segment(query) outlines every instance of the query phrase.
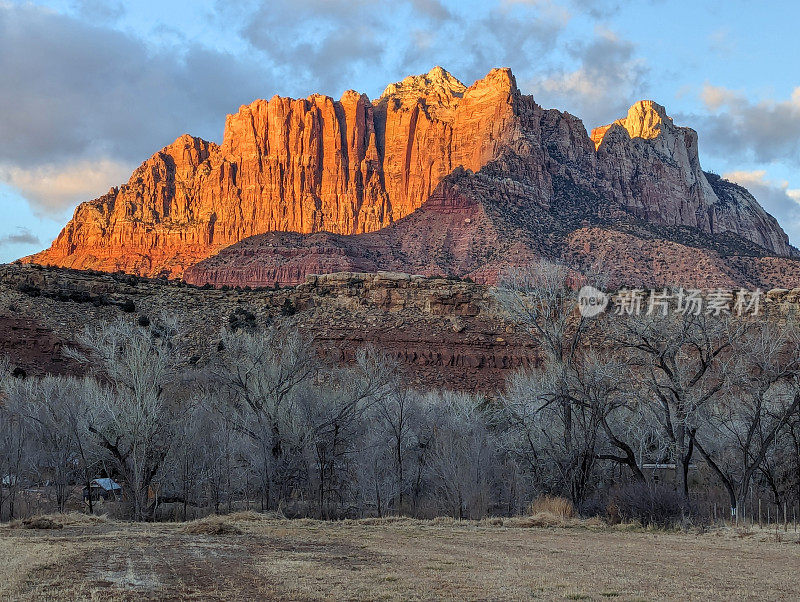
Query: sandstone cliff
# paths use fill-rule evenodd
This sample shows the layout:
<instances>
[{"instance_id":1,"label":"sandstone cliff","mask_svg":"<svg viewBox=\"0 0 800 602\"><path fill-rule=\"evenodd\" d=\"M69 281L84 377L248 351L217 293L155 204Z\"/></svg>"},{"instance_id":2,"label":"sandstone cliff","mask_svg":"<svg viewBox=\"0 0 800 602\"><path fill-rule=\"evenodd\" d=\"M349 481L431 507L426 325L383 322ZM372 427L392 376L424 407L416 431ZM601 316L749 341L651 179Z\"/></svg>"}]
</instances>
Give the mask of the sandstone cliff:
<instances>
[{"instance_id":1,"label":"sandstone cliff","mask_svg":"<svg viewBox=\"0 0 800 602\"><path fill-rule=\"evenodd\" d=\"M746 190L737 186L713 185L700 166L697 134L692 128L675 126L664 107L652 101L644 100L633 105L626 116L613 124L593 130L591 137L598 151L598 166L604 180L610 184L616 200L638 218L653 223L696 227L707 233L733 232L779 255L793 255L788 238L774 218L768 214ZM721 179L711 175L715 184Z\"/></svg>"},{"instance_id":2,"label":"sandstone cliff","mask_svg":"<svg viewBox=\"0 0 800 602\"><path fill-rule=\"evenodd\" d=\"M297 100L278 97L253 102L227 118L221 146L185 135L157 153L134 172L128 184L113 189L100 199L82 204L50 249L29 258L32 262L111 271L120 270L146 275L181 275L186 267L248 236L269 231L356 233L374 231L414 211L426 200L441 179L459 165L476 171L514 136L512 97L518 94L511 71L499 68L468 88L439 67L426 75L408 78L390 86L376 102L350 90L338 101L320 94Z\"/></svg>"},{"instance_id":3,"label":"sandstone cliff","mask_svg":"<svg viewBox=\"0 0 800 602\"><path fill-rule=\"evenodd\" d=\"M701 247L723 234L736 236L749 255L794 255L784 231L745 190L701 171L696 134L692 129L675 126L662 106L647 100L633 105L626 118L588 134L581 120L567 113L544 109L519 91L509 69L496 69L468 88L440 67L389 86L378 100L349 90L337 101L320 94L297 100L278 97L253 102L227 118L222 144L218 145L185 135L146 161L125 185L81 206L50 249L25 259L30 262L150 275L186 276L192 282L253 284L298 283L311 273L350 269L392 269L471 276L489 282L505 264L537 255L562 256L569 246L568 234L583 227L639 224L636 237L653 225L697 230ZM315 236L277 235L237 245L218 259L200 262L249 237L269 232L290 232ZM681 230L669 240L683 244L686 232ZM649 229L645 236L663 236L664 228Z\"/></svg>"}]
</instances>

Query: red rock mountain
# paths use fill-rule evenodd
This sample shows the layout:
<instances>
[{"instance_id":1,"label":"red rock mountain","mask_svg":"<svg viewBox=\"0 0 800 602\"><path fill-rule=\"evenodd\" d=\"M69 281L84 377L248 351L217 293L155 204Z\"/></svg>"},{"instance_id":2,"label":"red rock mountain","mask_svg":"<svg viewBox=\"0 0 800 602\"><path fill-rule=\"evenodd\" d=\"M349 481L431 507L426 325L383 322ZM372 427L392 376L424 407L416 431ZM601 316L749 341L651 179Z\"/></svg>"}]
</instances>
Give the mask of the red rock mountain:
<instances>
[{"instance_id":1,"label":"red rock mountain","mask_svg":"<svg viewBox=\"0 0 800 602\"><path fill-rule=\"evenodd\" d=\"M459 275L492 282L502 267L541 255L561 257L581 266L605 257L622 282L631 273L638 282L701 276L710 281L761 284L794 266L794 260L761 258L796 255L781 227L746 190L701 170L695 131L674 125L663 107L649 100L636 103L625 118L588 134L581 121L568 113L540 108L531 97L520 93L509 69L496 69L468 88L440 67L391 85L377 101L349 90L339 101L318 94L301 100L276 97L252 103L227 119L221 146L185 135L146 161L126 184L80 207L50 249L25 259L30 262L142 274L181 276L194 283L255 285L300 283L309 273L380 269ZM709 273L699 273L691 263L666 270L659 262L699 256L708 257ZM660 250L653 240L670 243Z\"/></svg>"}]
</instances>

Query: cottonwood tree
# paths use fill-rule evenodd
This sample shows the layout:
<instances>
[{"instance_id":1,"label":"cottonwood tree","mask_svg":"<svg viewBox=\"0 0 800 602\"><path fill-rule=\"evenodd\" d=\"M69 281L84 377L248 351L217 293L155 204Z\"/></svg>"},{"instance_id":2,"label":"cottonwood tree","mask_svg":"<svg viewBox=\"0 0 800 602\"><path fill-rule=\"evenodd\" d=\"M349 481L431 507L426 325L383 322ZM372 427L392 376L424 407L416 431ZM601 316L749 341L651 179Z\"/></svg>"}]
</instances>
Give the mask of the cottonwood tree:
<instances>
[{"instance_id":1,"label":"cottonwood tree","mask_svg":"<svg viewBox=\"0 0 800 602\"><path fill-rule=\"evenodd\" d=\"M765 465L782 431L800 409L800 336L792 323L780 325L764 321L749 324L731 344L729 351L732 357L724 394L701 407L695 445L721 482L729 495L732 515L736 513L759 470L769 479L770 475ZM773 481L772 487L777 496L777 490Z\"/></svg>"},{"instance_id":2,"label":"cottonwood tree","mask_svg":"<svg viewBox=\"0 0 800 602\"><path fill-rule=\"evenodd\" d=\"M800 411L789 418L786 426L781 434L778 446L780 457L776 464L782 476L781 481L785 482L785 486L790 498L790 503L800 509Z\"/></svg>"},{"instance_id":3,"label":"cottonwood tree","mask_svg":"<svg viewBox=\"0 0 800 602\"><path fill-rule=\"evenodd\" d=\"M211 376L221 389L236 427L252 441L257 458L263 502L267 508L273 509L290 498L303 464L303 441L308 435L309 426L302 422L301 397L308 398L310 385L320 372L320 365L310 343L296 329L275 326L256 332L236 331L223 331L217 363L211 369Z\"/></svg>"},{"instance_id":4,"label":"cottonwood tree","mask_svg":"<svg viewBox=\"0 0 800 602\"><path fill-rule=\"evenodd\" d=\"M614 359L607 361L600 358L612 355L609 343L604 334L602 318L587 319L579 311L575 288L579 281L576 274L564 266L547 262L539 262L527 270L516 270L505 274L497 293L500 302L516 321L530 332L542 355L542 362L528 373L512 377L502 406L507 424L518 435L510 437L514 448L537 479L549 489L569 496L577 505L584 500L596 459L612 460L628 466L636 479L643 479L633 448L616 428L615 413L630 409L631 401L625 390L629 375L625 364ZM599 286L603 279L593 275L590 280ZM608 443L616 452L610 453L600 446ZM547 467L539 465L543 458Z\"/></svg>"},{"instance_id":5,"label":"cottonwood tree","mask_svg":"<svg viewBox=\"0 0 800 602\"><path fill-rule=\"evenodd\" d=\"M570 376L574 371L589 325L586 319L577 312L577 297L573 289L574 275L566 266L542 260L525 269L510 270L503 273L496 293L498 301L515 322L525 328L534 337L541 355L542 375L523 383L524 377L518 378L512 383L516 394L509 398L519 402L509 406L509 418L520 428L531 419L548 422L549 432L559 437L557 443L551 434L542 434L567 462L558 465L559 479L565 483L572 483L576 480L571 472L579 469L582 450L574 450L575 438L573 431L577 417L573 415L574 406L568 389ZM535 470L529 460L528 465Z\"/></svg>"},{"instance_id":6,"label":"cottonwood tree","mask_svg":"<svg viewBox=\"0 0 800 602\"><path fill-rule=\"evenodd\" d=\"M506 447L532 476L534 487L540 491L568 497L578 505L586 498L593 478L596 459L612 459L624 463L630 462L639 471L631 449L631 459L603 453L604 431L612 433L613 441L621 441L612 429L608 416L614 403L611 399L619 385L613 369L604 375L599 367L593 371L586 369L565 374L544 370L529 372L519 372L509 378L500 406L498 423L504 427ZM557 401L559 395L567 395L572 407L568 435L562 409ZM560 378L566 378L568 383L561 382Z\"/></svg>"},{"instance_id":7,"label":"cottonwood tree","mask_svg":"<svg viewBox=\"0 0 800 602\"><path fill-rule=\"evenodd\" d=\"M695 448L699 414L706 405L712 402L726 384L727 372L726 357L742 328L740 323L703 313L672 313L665 315L656 312L649 315L631 315L613 322L619 327L615 334L617 344L629 352L634 373L642 387L641 403L652 404L652 414L658 421L664 436L670 443L671 453L677 463L681 490L687 500L689 495L689 471Z\"/></svg>"},{"instance_id":8,"label":"cottonwood tree","mask_svg":"<svg viewBox=\"0 0 800 602\"><path fill-rule=\"evenodd\" d=\"M451 513L455 519L480 518L485 516L492 500L492 489L494 485L494 468L497 464L497 447L485 416L476 405L476 400L472 396L447 392L442 392L429 398L430 408L428 415L434 425L428 464L432 490L437 507Z\"/></svg>"},{"instance_id":9,"label":"cottonwood tree","mask_svg":"<svg viewBox=\"0 0 800 602\"><path fill-rule=\"evenodd\" d=\"M405 507L405 498L410 487L409 477L412 473L408 466L418 457L416 453L420 443L416 433L419 421L423 419L422 400L420 394L405 387L395 378L390 384L386 393L379 397L375 405L376 439L375 445L379 447L375 455L374 469L382 474L391 473L393 485L391 489L395 498L394 508L398 512L402 512Z\"/></svg>"},{"instance_id":10,"label":"cottonwood tree","mask_svg":"<svg viewBox=\"0 0 800 602\"><path fill-rule=\"evenodd\" d=\"M77 339L80 348L69 351L70 356L84 363L105 383L94 389L88 403L88 429L97 445L122 479L126 496L132 506L134 520L151 520L155 512L156 500L152 486L174 442L176 429L186 415L189 407L188 400L181 397L189 388L182 385L179 373L180 353L175 344L177 332L176 325L165 317L146 328L140 327L128 320L119 319L111 323L87 328Z\"/></svg>"},{"instance_id":11,"label":"cottonwood tree","mask_svg":"<svg viewBox=\"0 0 800 602\"><path fill-rule=\"evenodd\" d=\"M394 453L391 445L387 443L386 433L381 429L366 429L363 441L363 449L359 454L355 475L358 494L358 506L360 515L367 516L374 510L377 517L383 517L393 511L398 514L403 511L398 509L399 488Z\"/></svg>"},{"instance_id":12,"label":"cottonwood tree","mask_svg":"<svg viewBox=\"0 0 800 602\"><path fill-rule=\"evenodd\" d=\"M4 507L8 508L8 518L15 518L16 502L24 465L25 455L24 413L13 396L9 396L9 391L18 383L11 377L10 363L5 356L0 356L0 518Z\"/></svg>"},{"instance_id":13,"label":"cottonwood tree","mask_svg":"<svg viewBox=\"0 0 800 602\"><path fill-rule=\"evenodd\" d=\"M64 512L73 485L77 481L89 486L95 462L96 451L90 441L87 419L87 401L94 397L97 384L94 380L52 376L47 376L40 378L29 378L19 383L10 393L24 417L26 437L31 449L28 465L39 475L39 480L51 482L58 511Z\"/></svg>"},{"instance_id":14,"label":"cottonwood tree","mask_svg":"<svg viewBox=\"0 0 800 602\"><path fill-rule=\"evenodd\" d=\"M645 478L640 468L640 457L637 456L632 443L636 438L631 436L631 425L636 423L641 416L634 393L635 387L630 368L627 363L617 358L607 349L602 350L605 360L597 350L592 349L587 351L581 356L579 367L571 375L570 393L575 405L583 415L581 423L586 431L600 430L595 459L614 461L628 468L635 479L642 482ZM589 471L584 469L579 472L588 480ZM588 455L584 461L586 468L590 468Z\"/></svg>"},{"instance_id":15,"label":"cottonwood tree","mask_svg":"<svg viewBox=\"0 0 800 602\"><path fill-rule=\"evenodd\" d=\"M365 450L364 438L371 426L367 420L370 410L391 391L394 374L394 366L385 356L369 348L362 348L357 351L354 366L329 372L315 394L304 399L305 419L308 430L307 444L313 448L314 470L317 481L316 503L321 514L328 518L330 511L329 499L333 497L334 505L341 507L345 502L349 484L354 482L352 471L358 468L357 456Z\"/></svg>"}]
</instances>

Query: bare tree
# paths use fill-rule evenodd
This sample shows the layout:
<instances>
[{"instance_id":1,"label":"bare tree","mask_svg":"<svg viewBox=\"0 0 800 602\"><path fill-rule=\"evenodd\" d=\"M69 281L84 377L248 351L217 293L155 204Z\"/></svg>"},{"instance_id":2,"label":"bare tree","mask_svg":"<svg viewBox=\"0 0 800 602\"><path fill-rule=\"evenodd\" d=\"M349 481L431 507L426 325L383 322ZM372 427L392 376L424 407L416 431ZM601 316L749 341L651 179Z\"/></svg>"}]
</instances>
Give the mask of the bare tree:
<instances>
[{"instance_id":1,"label":"bare tree","mask_svg":"<svg viewBox=\"0 0 800 602\"><path fill-rule=\"evenodd\" d=\"M375 408L375 413L379 425L377 429L382 439L388 441L388 449L381 451L384 459L387 454L390 459L389 466L394 474L393 478L394 484L393 491L396 498L394 506L398 513L403 512L405 505L404 495L410 487L408 464L413 461L415 450L420 446L415 431L415 427L421 417L421 395L401 385L398 381L394 381L385 395L379 398Z\"/></svg>"},{"instance_id":2,"label":"bare tree","mask_svg":"<svg viewBox=\"0 0 800 602\"><path fill-rule=\"evenodd\" d=\"M0 519L5 506L8 510L6 515L10 518L14 518L15 514L17 496L21 481L25 457L24 415L15 398L9 395L9 391L17 384L10 374L10 363L5 356L0 356Z\"/></svg>"},{"instance_id":3,"label":"bare tree","mask_svg":"<svg viewBox=\"0 0 800 602\"><path fill-rule=\"evenodd\" d=\"M444 392L430 398L429 418L435 426L428 463L432 482L432 491L437 502L445 504L456 519L479 518L485 516L491 503L494 472L496 464L496 447L485 417L476 404L473 396Z\"/></svg>"},{"instance_id":4,"label":"bare tree","mask_svg":"<svg viewBox=\"0 0 800 602\"><path fill-rule=\"evenodd\" d=\"M127 320L120 319L109 324L89 328L76 339L83 351L71 350L70 355L88 365L107 385L97 387L89 400L88 429L124 482L125 494L131 503L135 520L151 520L157 504L152 486L173 443L175 431L188 407L180 394L188 390L182 386L178 377L179 353L174 344L176 329L174 324L164 318L149 329L139 327Z\"/></svg>"},{"instance_id":5,"label":"bare tree","mask_svg":"<svg viewBox=\"0 0 800 602\"><path fill-rule=\"evenodd\" d=\"M733 516L741 505L755 475L760 471L769 478L771 473L767 472L766 462L781 432L800 409L800 387L797 382L800 375L800 340L793 324L779 325L764 321L751 324L731 343L732 367L728 375L729 381L723 395L700 408L700 418L694 444L728 491ZM773 481L771 486L777 495L777 490Z\"/></svg>"},{"instance_id":6,"label":"bare tree","mask_svg":"<svg viewBox=\"0 0 800 602\"><path fill-rule=\"evenodd\" d=\"M671 444L671 451L679 468L680 485L685 497L689 496L689 471L695 448L698 414L726 386L726 355L741 330L741 324L702 313L673 313L668 315L634 315L618 320L617 342L630 353L634 372L644 389L640 402L653 404L653 414L657 419L665 436Z\"/></svg>"},{"instance_id":7,"label":"bare tree","mask_svg":"<svg viewBox=\"0 0 800 602\"><path fill-rule=\"evenodd\" d=\"M507 421L519 436L514 439L515 452L522 454L523 462L549 488L571 497L577 505L584 500L596 459L612 460L628 466L635 478L643 479L632 447L615 428L614 412L631 411L630 395L625 392L629 377L625 364L613 359L613 350L601 328L603 318L588 319L579 312L577 294L574 289L578 279L576 274L563 265L541 262L526 270L515 270L506 274L497 293L499 301L517 323L528 329L542 353L542 362L530 374L516 375L510 382L504 406ZM601 443L609 443L618 452L612 453L601 449ZM544 471L538 460L543 456L548 458ZM597 284L603 278L591 276L590 280Z\"/></svg>"},{"instance_id":8,"label":"bare tree","mask_svg":"<svg viewBox=\"0 0 800 602\"><path fill-rule=\"evenodd\" d=\"M40 378L29 378L19 383L10 393L24 417L26 437L31 447L29 465L38 475L40 481L47 481L53 485L57 510L63 513L74 483L82 481L88 485L93 464L94 453L89 442L86 401L92 397L96 382L90 379L79 379L64 377L47 376Z\"/></svg>"},{"instance_id":9,"label":"bare tree","mask_svg":"<svg viewBox=\"0 0 800 602\"><path fill-rule=\"evenodd\" d=\"M320 366L310 342L301 336L296 329L273 327L261 332L225 331L222 336L218 361L212 369L212 378L221 388L226 400L224 406L229 410L237 428L252 440L257 457L263 500L267 508L276 508L290 497L292 487L302 462L303 438L307 436L308 426L301 423L303 415L299 405L320 371Z\"/></svg>"},{"instance_id":10,"label":"bare tree","mask_svg":"<svg viewBox=\"0 0 800 602\"><path fill-rule=\"evenodd\" d=\"M331 371L313 396L306 397L304 406L308 433L308 444L313 445L314 465L317 481L317 500L319 512L328 518L330 510L329 498L333 495L335 504L341 507L346 500L345 494L354 477L347 472L358 467L357 455L363 451L365 433L370 426L366 420L369 410L382 398L390 392L394 367L383 355L367 347L357 351L355 365L347 369Z\"/></svg>"}]
</instances>

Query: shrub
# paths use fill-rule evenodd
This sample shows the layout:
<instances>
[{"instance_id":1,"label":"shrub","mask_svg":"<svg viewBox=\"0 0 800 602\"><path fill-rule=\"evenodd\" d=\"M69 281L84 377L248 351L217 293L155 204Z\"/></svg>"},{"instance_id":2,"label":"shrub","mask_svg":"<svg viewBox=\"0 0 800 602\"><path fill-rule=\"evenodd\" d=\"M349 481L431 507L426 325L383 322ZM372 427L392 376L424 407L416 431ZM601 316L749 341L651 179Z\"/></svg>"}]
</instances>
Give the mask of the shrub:
<instances>
[{"instance_id":1,"label":"shrub","mask_svg":"<svg viewBox=\"0 0 800 602\"><path fill-rule=\"evenodd\" d=\"M17 290L22 293L31 297L38 297L41 295L41 291L39 287L30 284L26 282L22 282L17 286Z\"/></svg>"},{"instance_id":2,"label":"shrub","mask_svg":"<svg viewBox=\"0 0 800 602\"><path fill-rule=\"evenodd\" d=\"M79 303L87 302L91 301L92 298L88 291L82 290L75 290L70 293L70 297L72 301Z\"/></svg>"},{"instance_id":3,"label":"shrub","mask_svg":"<svg viewBox=\"0 0 800 602\"><path fill-rule=\"evenodd\" d=\"M532 516L539 514L544 513L563 518L573 518L576 514L575 508L571 501L565 498L556 496L545 495L539 497L530 504L526 514Z\"/></svg>"},{"instance_id":4,"label":"shrub","mask_svg":"<svg viewBox=\"0 0 800 602\"><path fill-rule=\"evenodd\" d=\"M125 301L121 303L120 308L126 313L131 313L135 312L136 308L134 302L130 299L125 299Z\"/></svg>"},{"instance_id":5,"label":"shrub","mask_svg":"<svg viewBox=\"0 0 800 602\"><path fill-rule=\"evenodd\" d=\"M586 517L605 517L608 504L608 502L605 496L597 495L593 495L593 496L583 501L580 506L579 511L580 515Z\"/></svg>"},{"instance_id":6,"label":"shrub","mask_svg":"<svg viewBox=\"0 0 800 602\"><path fill-rule=\"evenodd\" d=\"M294 304L288 297L284 302L281 308L281 314L286 317L293 316L296 312L296 308Z\"/></svg>"},{"instance_id":7,"label":"shrub","mask_svg":"<svg viewBox=\"0 0 800 602\"><path fill-rule=\"evenodd\" d=\"M256 317L252 312L240 307L234 310L229 316L228 321L230 327L234 330L242 329L250 331L255 328L256 322Z\"/></svg>"},{"instance_id":8,"label":"shrub","mask_svg":"<svg viewBox=\"0 0 800 602\"><path fill-rule=\"evenodd\" d=\"M109 304L108 298L104 295L97 295L96 297L92 297L91 300L92 304L96 307L100 307L105 306Z\"/></svg>"},{"instance_id":9,"label":"shrub","mask_svg":"<svg viewBox=\"0 0 800 602\"><path fill-rule=\"evenodd\" d=\"M640 483L632 483L612 490L609 495L607 510L607 516L610 522L624 522L635 521L644 526L669 527L680 525L691 515L691 509L680 493L663 485Z\"/></svg>"},{"instance_id":10,"label":"shrub","mask_svg":"<svg viewBox=\"0 0 800 602\"><path fill-rule=\"evenodd\" d=\"M145 315L140 315L138 318L138 325L142 327L146 327L150 325L150 321L148 317Z\"/></svg>"},{"instance_id":11,"label":"shrub","mask_svg":"<svg viewBox=\"0 0 800 602\"><path fill-rule=\"evenodd\" d=\"M25 519L22 522L22 527L26 529L57 530L63 528L63 524L54 520L52 517L46 516L38 516Z\"/></svg>"}]
</instances>

